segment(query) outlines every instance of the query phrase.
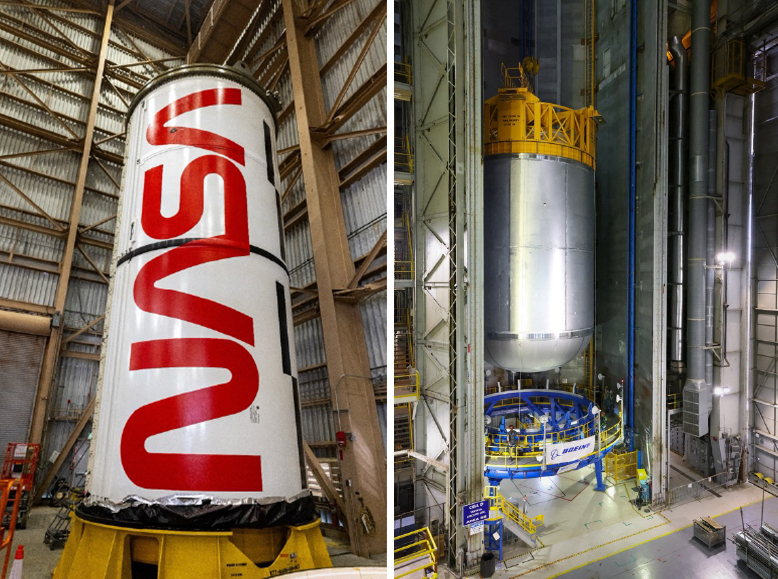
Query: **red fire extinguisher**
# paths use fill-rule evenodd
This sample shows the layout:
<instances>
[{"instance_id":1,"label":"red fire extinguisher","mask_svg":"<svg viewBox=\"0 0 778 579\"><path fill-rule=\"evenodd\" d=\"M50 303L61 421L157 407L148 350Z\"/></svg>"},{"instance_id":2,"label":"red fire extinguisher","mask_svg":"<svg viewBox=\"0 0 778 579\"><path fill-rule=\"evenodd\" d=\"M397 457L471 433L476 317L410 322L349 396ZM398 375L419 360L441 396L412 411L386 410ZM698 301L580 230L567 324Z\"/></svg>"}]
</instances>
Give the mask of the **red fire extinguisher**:
<instances>
[{"instance_id":1,"label":"red fire extinguisher","mask_svg":"<svg viewBox=\"0 0 778 579\"><path fill-rule=\"evenodd\" d=\"M339 448L339 457L342 462L343 459L343 450L347 445L346 433L343 431L338 431L335 433L336 437L336 441Z\"/></svg>"}]
</instances>

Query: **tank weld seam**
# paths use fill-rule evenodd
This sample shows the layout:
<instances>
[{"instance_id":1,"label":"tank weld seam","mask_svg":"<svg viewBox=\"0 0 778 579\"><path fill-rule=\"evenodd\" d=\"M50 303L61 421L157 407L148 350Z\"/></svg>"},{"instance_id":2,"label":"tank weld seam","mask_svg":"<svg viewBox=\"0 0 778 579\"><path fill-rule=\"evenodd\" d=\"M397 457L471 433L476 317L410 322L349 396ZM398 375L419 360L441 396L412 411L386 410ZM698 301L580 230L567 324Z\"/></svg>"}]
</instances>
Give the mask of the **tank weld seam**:
<instances>
[{"instance_id":1,"label":"tank weld seam","mask_svg":"<svg viewBox=\"0 0 778 579\"><path fill-rule=\"evenodd\" d=\"M164 248L174 247L209 239L211 238L181 238L152 243L135 249L121 256L117 262L117 268L124 263L139 255ZM290 274L285 263L279 257L264 249L250 244L249 248L251 253L264 257L275 263L281 267L288 276Z\"/></svg>"},{"instance_id":2,"label":"tank weld seam","mask_svg":"<svg viewBox=\"0 0 778 579\"><path fill-rule=\"evenodd\" d=\"M545 340L561 338L568 338L583 337L593 333L593 328L565 332L553 333L525 333L523 334L511 333L491 332L486 335L487 339L508 341L513 340Z\"/></svg>"}]
</instances>

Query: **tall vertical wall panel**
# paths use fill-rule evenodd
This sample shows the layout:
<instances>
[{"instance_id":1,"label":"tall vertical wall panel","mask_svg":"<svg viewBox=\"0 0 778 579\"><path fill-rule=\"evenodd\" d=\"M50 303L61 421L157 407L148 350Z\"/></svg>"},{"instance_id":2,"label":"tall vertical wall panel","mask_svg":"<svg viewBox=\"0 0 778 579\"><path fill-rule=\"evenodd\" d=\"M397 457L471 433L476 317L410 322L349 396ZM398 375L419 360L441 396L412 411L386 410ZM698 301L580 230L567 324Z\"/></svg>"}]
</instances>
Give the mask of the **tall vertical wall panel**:
<instances>
[{"instance_id":1,"label":"tall vertical wall panel","mask_svg":"<svg viewBox=\"0 0 778 579\"><path fill-rule=\"evenodd\" d=\"M778 160L778 125L775 120L778 116L778 79L773 78L768 81L766 89L755 95L755 136L754 183L753 187L754 229L752 240L754 272L754 371L752 385L752 394L755 400L751 412L753 428L762 432L775 434L778 421L778 261L776 254L778 243L778 179L773 179ZM754 436L754 454L750 468L774 479L778 476L778 442L766 436ZM778 47L769 51L767 64L768 70L778 70Z\"/></svg>"},{"instance_id":2,"label":"tall vertical wall panel","mask_svg":"<svg viewBox=\"0 0 778 579\"><path fill-rule=\"evenodd\" d=\"M724 134L729 153L728 162L725 166L724 177L727 181L727 238L721 242L721 250L734 253L736 259L727 267L726 324L726 362L719 365L714 358L714 387L729 388L728 393L720 397L714 396L711 418L711 432L720 430L736 435L740 430L740 407L742 364L749 364L741 355L741 332L745 330L746 315L743 311L741 293L745 291L741 279L746 262L747 192L747 148L751 145L745 141L747 124L743 119L748 112L747 99L731 93L727 95Z\"/></svg>"},{"instance_id":3,"label":"tall vertical wall panel","mask_svg":"<svg viewBox=\"0 0 778 579\"><path fill-rule=\"evenodd\" d=\"M662 478L664 447L665 419L666 286L667 186L667 129L665 121L669 73L666 58L666 1L649 4L638 1L637 74L637 133L636 202L635 349L635 411L636 447L651 454L650 463L655 488L659 489L668 478Z\"/></svg>"},{"instance_id":4,"label":"tall vertical wall panel","mask_svg":"<svg viewBox=\"0 0 778 579\"><path fill-rule=\"evenodd\" d=\"M598 373L603 373L608 383L625 378L626 361L627 235L626 225L628 196L628 160L629 144L628 123L629 84L628 79L629 51L629 11L623 6L612 15L610 6L599 2L596 15L598 33L596 82L599 88L596 100L597 109L607 122L599 128L597 141L596 200L597 219L596 226L597 245L596 258L596 330L595 337Z\"/></svg>"},{"instance_id":5,"label":"tall vertical wall panel","mask_svg":"<svg viewBox=\"0 0 778 579\"><path fill-rule=\"evenodd\" d=\"M638 86L637 125L635 299L635 421L636 449L650 449L660 463L664 397L664 309L666 206L666 169L664 107L667 82L664 29L665 1L657 4L638 2L638 9L638 50L637 68ZM611 386L626 377L627 287L627 229L629 185L629 71L630 23L629 2L620 1L613 4L597 3L597 33L596 108L607 122L599 128L597 146L597 186L596 327L597 372L605 375L605 383ZM658 489L660 479L655 479Z\"/></svg>"}]
</instances>

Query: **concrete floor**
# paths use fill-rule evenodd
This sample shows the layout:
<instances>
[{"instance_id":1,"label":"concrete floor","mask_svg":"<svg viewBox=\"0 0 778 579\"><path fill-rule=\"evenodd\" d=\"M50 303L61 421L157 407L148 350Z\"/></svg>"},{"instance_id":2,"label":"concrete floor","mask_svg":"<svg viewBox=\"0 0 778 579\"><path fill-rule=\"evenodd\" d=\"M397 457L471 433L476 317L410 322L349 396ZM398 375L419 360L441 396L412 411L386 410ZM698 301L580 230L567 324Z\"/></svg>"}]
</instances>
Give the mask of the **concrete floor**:
<instances>
[{"instance_id":1,"label":"concrete floor","mask_svg":"<svg viewBox=\"0 0 778 579\"><path fill-rule=\"evenodd\" d=\"M585 533L595 531L630 520L640 515L630 501L636 494L632 489L635 480L609 487L605 493L596 492L593 488L596 484L594 468L592 466L553 477L506 481L501 484L501 495L512 498L522 505L523 495L527 497L527 516L534 517L543 513L545 522L538 535L542 545L550 545L570 539ZM518 542L509 546L504 553L506 560L529 552L529 548Z\"/></svg>"},{"instance_id":2,"label":"concrete floor","mask_svg":"<svg viewBox=\"0 0 778 579\"><path fill-rule=\"evenodd\" d=\"M722 544L710 549L694 537L692 527L687 527L672 533L563 574L564 579L602 579L637 576L645 578L663 577L725 579L734 577L758 579L758 575L746 567L736 554L736 546L730 539L742 526L740 508L714 518L718 523L725 526L728 539ZM743 519L747 525L758 528L761 524L761 502L743 507ZM764 521L778 526L778 500L768 495L764 507Z\"/></svg>"},{"instance_id":3,"label":"concrete floor","mask_svg":"<svg viewBox=\"0 0 778 579\"><path fill-rule=\"evenodd\" d=\"M12 559L18 545L23 543L25 552L24 563L24 579L51 579L54 570L62 552L62 548L51 550L43 542L45 532L58 509L47 507L36 507L31 511L27 529L16 531L11 554ZM325 537L325 541L334 567L385 567L387 558L385 553L372 559L357 557L350 552L348 543ZM0 560L0 571L2 568L2 560Z\"/></svg>"},{"instance_id":4,"label":"concrete floor","mask_svg":"<svg viewBox=\"0 0 778 579\"><path fill-rule=\"evenodd\" d=\"M729 557L736 557L734 546L730 541L723 550L708 553L689 541L693 519L711 515L727 525L727 536L731 537L740 525L738 507L746 505L747 521L758 517L762 491L754 486L746 484L713 493L706 492L697 500L690 500L660 512L639 512L630 505L627 497L634 496L631 485L612 487L605 493L596 493L582 468L582 481L590 483L569 502L559 498L545 502L546 526L541 528L538 534L540 546L530 552L525 548L508 549L494 579L547 579L561 575L572 578L645 577L678 578L754 577L745 570L738 570ZM778 523L778 500L769 497L765 503L765 520ZM568 488L559 484L569 499L576 486ZM700 571L686 564L687 559L699 566ZM507 486L503 492L512 495ZM672 564L668 562L671 557L676 557ZM534 516L539 512L529 511Z\"/></svg>"}]
</instances>

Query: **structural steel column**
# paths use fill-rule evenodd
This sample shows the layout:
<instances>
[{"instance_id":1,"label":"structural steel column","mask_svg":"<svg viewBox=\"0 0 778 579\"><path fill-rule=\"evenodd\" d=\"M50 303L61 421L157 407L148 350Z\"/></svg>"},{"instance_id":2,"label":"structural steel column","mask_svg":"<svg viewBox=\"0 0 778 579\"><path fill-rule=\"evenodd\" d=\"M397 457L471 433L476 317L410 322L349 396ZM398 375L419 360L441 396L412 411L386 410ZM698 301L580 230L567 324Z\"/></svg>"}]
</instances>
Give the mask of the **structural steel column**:
<instances>
[{"instance_id":1,"label":"structural steel column","mask_svg":"<svg viewBox=\"0 0 778 579\"><path fill-rule=\"evenodd\" d=\"M297 20L294 0L283 0L283 7L291 77L316 276L332 401L336 428L352 435L339 457L352 551L361 557L386 551L386 455L379 426L372 385L369 362L360 309L357 303L335 299L333 291L347 288L355 272L348 244L339 188L339 179L332 151L313 139L311 131L324 123L327 117L313 35L306 37ZM363 522L364 508L370 511L375 527L367 533Z\"/></svg>"},{"instance_id":2,"label":"structural steel column","mask_svg":"<svg viewBox=\"0 0 778 579\"><path fill-rule=\"evenodd\" d=\"M95 78L85 130L83 149L72 203L65 247L60 268L53 309L61 314L61 320L57 327L53 327L47 343L35 403L31 425L29 441L33 443L41 443L47 414L47 404L59 355L60 340L64 326L64 311L76 242L86 180L92 148L95 123L100 97L100 91L105 68L106 57L114 9L114 0L109 0L106 10L103 32L96 70Z\"/></svg>"},{"instance_id":3,"label":"structural steel column","mask_svg":"<svg viewBox=\"0 0 778 579\"><path fill-rule=\"evenodd\" d=\"M464 394L466 409L463 425L460 477L464 479L465 501L469 503L480 501L484 495L484 479L485 439L475 433L484 433L484 391L483 264L484 260L483 249L484 226L483 219L482 108L482 44L481 0L464 3L463 24L464 30L463 45L460 50L465 56L460 62L464 71L465 94L461 109L464 119L464 150L462 157L465 166L463 184L466 212L464 217L468 245L462 251L462 259L467 253L466 283L462 283L465 300L465 310L459 327L466 332L465 356L462 365ZM468 536L468 553L471 561L478 560L483 550L483 535Z\"/></svg>"}]
</instances>

